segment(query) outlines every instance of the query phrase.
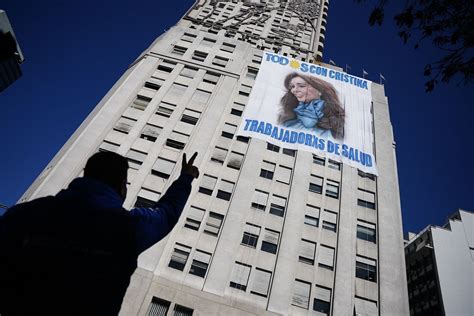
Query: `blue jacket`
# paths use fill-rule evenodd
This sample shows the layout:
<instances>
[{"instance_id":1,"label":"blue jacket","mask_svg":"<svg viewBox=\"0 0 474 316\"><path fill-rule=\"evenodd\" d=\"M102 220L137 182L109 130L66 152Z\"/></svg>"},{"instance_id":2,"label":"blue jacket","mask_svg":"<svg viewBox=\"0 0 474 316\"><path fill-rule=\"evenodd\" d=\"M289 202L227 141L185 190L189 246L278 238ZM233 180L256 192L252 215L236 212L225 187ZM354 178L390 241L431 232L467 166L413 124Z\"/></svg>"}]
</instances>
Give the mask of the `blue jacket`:
<instances>
[{"instance_id":1,"label":"blue jacket","mask_svg":"<svg viewBox=\"0 0 474 316\"><path fill-rule=\"evenodd\" d=\"M123 200L112 188L105 184L90 178L78 178L72 181L67 189L60 191L57 195L38 199L11 207L0 219L0 315L8 315L117 315L132 275L137 265L137 258L139 254L166 236L176 224L185 205L191 190L192 176L181 175L152 208L135 208L128 212L122 206Z\"/></svg>"}]
</instances>

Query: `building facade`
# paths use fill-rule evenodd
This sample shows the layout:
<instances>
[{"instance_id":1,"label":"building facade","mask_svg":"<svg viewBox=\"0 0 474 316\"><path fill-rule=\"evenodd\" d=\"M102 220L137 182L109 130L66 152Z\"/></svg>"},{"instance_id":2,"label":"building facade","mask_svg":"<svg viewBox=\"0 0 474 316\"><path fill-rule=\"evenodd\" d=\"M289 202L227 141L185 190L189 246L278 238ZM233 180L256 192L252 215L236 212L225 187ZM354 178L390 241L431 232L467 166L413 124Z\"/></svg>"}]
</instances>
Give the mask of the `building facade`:
<instances>
[{"instance_id":1,"label":"building facade","mask_svg":"<svg viewBox=\"0 0 474 316\"><path fill-rule=\"evenodd\" d=\"M328 6L328 1L201 1L196 2L175 26L159 37L129 68L97 106L22 197L21 201L56 193L81 173L87 158L98 150L114 151L127 157L130 163L128 196L123 206L148 205L157 200L178 175L180 158L183 152L199 152L196 162L202 174L195 182L189 201L175 229L163 240L142 254L122 307L122 315L154 315L179 314L214 315L223 314L246 315L300 314L309 315L406 315L408 308L400 204L394 142L387 101L383 86L373 83L371 87L374 149L379 173L377 177L309 152L290 150L256 139L236 135L265 50L310 63L321 63Z\"/></svg>"},{"instance_id":2,"label":"building facade","mask_svg":"<svg viewBox=\"0 0 474 316\"><path fill-rule=\"evenodd\" d=\"M460 210L449 217L448 222L442 227L429 226L416 235L412 236L405 246L410 315L474 315L474 304L472 300L474 293L473 279L474 275L474 213Z\"/></svg>"},{"instance_id":3,"label":"building facade","mask_svg":"<svg viewBox=\"0 0 474 316\"><path fill-rule=\"evenodd\" d=\"M0 93L22 76L20 65L24 60L24 58L8 18L5 11L0 10Z\"/></svg>"}]
</instances>

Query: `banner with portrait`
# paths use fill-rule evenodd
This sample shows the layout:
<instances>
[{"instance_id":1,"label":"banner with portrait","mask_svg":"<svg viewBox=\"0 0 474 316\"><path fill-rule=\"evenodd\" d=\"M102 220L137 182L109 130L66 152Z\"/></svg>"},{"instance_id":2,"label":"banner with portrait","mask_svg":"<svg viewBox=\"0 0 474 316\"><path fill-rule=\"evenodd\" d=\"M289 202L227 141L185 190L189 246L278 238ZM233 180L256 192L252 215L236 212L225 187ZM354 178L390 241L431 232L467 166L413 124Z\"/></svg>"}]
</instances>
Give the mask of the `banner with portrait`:
<instances>
[{"instance_id":1,"label":"banner with portrait","mask_svg":"<svg viewBox=\"0 0 474 316\"><path fill-rule=\"evenodd\" d=\"M377 171L373 151L371 82L365 79L353 76L346 73L321 66L304 62L269 52L264 52L262 62L243 115L243 119L238 131L239 135L255 137L285 148L309 151L317 155L335 160L359 169L364 172L377 175Z\"/></svg>"}]
</instances>

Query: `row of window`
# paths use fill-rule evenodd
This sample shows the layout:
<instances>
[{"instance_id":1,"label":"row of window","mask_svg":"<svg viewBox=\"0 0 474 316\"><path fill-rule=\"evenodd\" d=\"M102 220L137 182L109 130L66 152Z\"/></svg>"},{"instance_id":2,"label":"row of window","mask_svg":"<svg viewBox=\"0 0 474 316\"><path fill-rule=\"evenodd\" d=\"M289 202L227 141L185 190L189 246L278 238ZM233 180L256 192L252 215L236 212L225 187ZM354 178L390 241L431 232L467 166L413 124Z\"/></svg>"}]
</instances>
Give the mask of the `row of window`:
<instances>
[{"instance_id":1,"label":"row of window","mask_svg":"<svg viewBox=\"0 0 474 316\"><path fill-rule=\"evenodd\" d=\"M204 278L208 269L208 268L212 254L201 250L196 249L194 252L193 257L188 273L199 277ZM192 248L180 243L176 243L175 245L169 262L168 267L181 271L185 269L187 262L191 252Z\"/></svg>"},{"instance_id":2,"label":"row of window","mask_svg":"<svg viewBox=\"0 0 474 316\"><path fill-rule=\"evenodd\" d=\"M250 289L250 293L253 294L264 297L268 297L270 284L272 276L272 272L256 267L255 266L252 270L252 266L247 264L236 261L234 264L229 284L230 287L246 292L248 288ZM249 281L251 277L251 283L250 288L249 285Z\"/></svg>"},{"instance_id":3,"label":"row of window","mask_svg":"<svg viewBox=\"0 0 474 316\"><path fill-rule=\"evenodd\" d=\"M256 248L258 243L259 238L262 231L262 229L260 226L250 223L246 223L241 241L241 245L252 248ZM260 249L265 252L276 254L278 246L280 236L280 232L266 228L263 231L263 235Z\"/></svg>"},{"instance_id":4,"label":"row of window","mask_svg":"<svg viewBox=\"0 0 474 316\"><path fill-rule=\"evenodd\" d=\"M201 224L206 213L206 210L195 206L191 206L186 212L186 217L184 227L193 230L199 231L201 228ZM209 235L217 237L219 233L224 219L224 215L214 212L210 212L206 220L203 230L203 232Z\"/></svg>"},{"instance_id":5,"label":"row of window","mask_svg":"<svg viewBox=\"0 0 474 316\"><path fill-rule=\"evenodd\" d=\"M233 53L236 47L235 45L230 43L225 42L221 44L220 50L225 51L223 52ZM185 32L181 38L182 41L192 43L196 40L197 36L196 34L193 34ZM216 44L216 40L211 38L205 37L201 40L201 45L208 47L212 47Z\"/></svg>"},{"instance_id":6,"label":"row of window","mask_svg":"<svg viewBox=\"0 0 474 316\"><path fill-rule=\"evenodd\" d=\"M293 286L293 294L291 304L298 307L302 308L307 309L309 308L310 298L313 297L313 310L324 314L329 315L331 308L331 299L332 289L318 285L315 285L313 292L311 294L312 284L302 280L296 279Z\"/></svg>"},{"instance_id":7,"label":"row of window","mask_svg":"<svg viewBox=\"0 0 474 316\"><path fill-rule=\"evenodd\" d=\"M167 316L172 304L171 302L157 297L153 297L147 312L146 316ZM194 311L193 309L177 304L175 304L172 311L174 312L168 315L178 316L192 316Z\"/></svg>"}]
</instances>

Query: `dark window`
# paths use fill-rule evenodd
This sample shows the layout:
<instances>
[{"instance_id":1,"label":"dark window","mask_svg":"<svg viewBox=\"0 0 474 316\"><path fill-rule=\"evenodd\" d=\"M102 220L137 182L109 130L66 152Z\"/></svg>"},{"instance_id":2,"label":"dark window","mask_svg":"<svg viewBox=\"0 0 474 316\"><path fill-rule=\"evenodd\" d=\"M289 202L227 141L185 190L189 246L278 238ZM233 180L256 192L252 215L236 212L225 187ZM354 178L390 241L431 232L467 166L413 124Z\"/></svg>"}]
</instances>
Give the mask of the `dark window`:
<instances>
[{"instance_id":1,"label":"dark window","mask_svg":"<svg viewBox=\"0 0 474 316\"><path fill-rule=\"evenodd\" d=\"M359 170L358 171L358 175L363 178L367 178L371 180L375 181L376 178L375 175L369 173L365 173Z\"/></svg>"},{"instance_id":2,"label":"dark window","mask_svg":"<svg viewBox=\"0 0 474 316\"><path fill-rule=\"evenodd\" d=\"M237 116L241 117L240 116L242 115L243 111L232 108L231 110L231 114Z\"/></svg>"},{"instance_id":3,"label":"dark window","mask_svg":"<svg viewBox=\"0 0 474 316\"><path fill-rule=\"evenodd\" d=\"M330 311L330 302L328 302L315 298L314 301L313 306L313 310L324 314L329 315Z\"/></svg>"},{"instance_id":4,"label":"dark window","mask_svg":"<svg viewBox=\"0 0 474 316\"><path fill-rule=\"evenodd\" d=\"M288 149L284 148L282 152L284 152L282 153L293 157L294 157L296 153L296 150Z\"/></svg>"},{"instance_id":5,"label":"dark window","mask_svg":"<svg viewBox=\"0 0 474 316\"><path fill-rule=\"evenodd\" d=\"M273 151L275 152L279 152L280 148L279 146L274 145L270 143L267 143L267 150Z\"/></svg>"},{"instance_id":6,"label":"dark window","mask_svg":"<svg viewBox=\"0 0 474 316\"><path fill-rule=\"evenodd\" d=\"M171 53L181 56L186 52L187 48L175 45L172 50Z\"/></svg>"},{"instance_id":7,"label":"dark window","mask_svg":"<svg viewBox=\"0 0 474 316\"><path fill-rule=\"evenodd\" d=\"M191 248L177 244L175 248L171 257L171 259L168 265L171 268L183 271L184 268L186 264Z\"/></svg>"},{"instance_id":8,"label":"dark window","mask_svg":"<svg viewBox=\"0 0 474 316\"><path fill-rule=\"evenodd\" d=\"M174 314L172 315L179 316L192 316L193 314L193 309L179 305L176 304L174 308Z\"/></svg>"},{"instance_id":9,"label":"dark window","mask_svg":"<svg viewBox=\"0 0 474 316\"><path fill-rule=\"evenodd\" d=\"M317 156L313 154L313 163L324 166L325 164L325 159Z\"/></svg>"},{"instance_id":10,"label":"dark window","mask_svg":"<svg viewBox=\"0 0 474 316\"><path fill-rule=\"evenodd\" d=\"M146 315L155 316L166 316L167 313L171 304L171 302L155 297L154 296L148 310L148 314Z\"/></svg>"},{"instance_id":11,"label":"dark window","mask_svg":"<svg viewBox=\"0 0 474 316\"><path fill-rule=\"evenodd\" d=\"M241 243L243 245L255 248L258 240L258 235L256 235L246 232L244 232L243 237Z\"/></svg>"},{"instance_id":12,"label":"dark window","mask_svg":"<svg viewBox=\"0 0 474 316\"><path fill-rule=\"evenodd\" d=\"M357 225L357 238L374 243L376 243L376 233L375 229L359 225Z\"/></svg>"},{"instance_id":13,"label":"dark window","mask_svg":"<svg viewBox=\"0 0 474 316\"><path fill-rule=\"evenodd\" d=\"M376 268L375 266L364 263L357 261L356 264L356 277L359 278L374 282L376 282Z\"/></svg>"},{"instance_id":14,"label":"dark window","mask_svg":"<svg viewBox=\"0 0 474 316\"><path fill-rule=\"evenodd\" d=\"M322 187L323 186L312 183L310 183L309 186L309 191L312 192L321 194L322 192Z\"/></svg>"},{"instance_id":15,"label":"dark window","mask_svg":"<svg viewBox=\"0 0 474 316\"><path fill-rule=\"evenodd\" d=\"M248 143L249 141L249 137L243 136L237 136L237 141L242 141L240 142Z\"/></svg>"},{"instance_id":16,"label":"dark window","mask_svg":"<svg viewBox=\"0 0 474 316\"><path fill-rule=\"evenodd\" d=\"M262 169L261 168L260 177L262 177L268 179L273 179L274 173L274 172L268 170Z\"/></svg>"},{"instance_id":17,"label":"dark window","mask_svg":"<svg viewBox=\"0 0 474 316\"><path fill-rule=\"evenodd\" d=\"M358 205L364 207L371 209L374 209L375 211L375 203L369 202L364 200L358 199Z\"/></svg>"},{"instance_id":18,"label":"dark window","mask_svg":"<svg viewBox=\"0 0 474 316\"><path fill-rule=\"evenodd\" d=\"M175 148L181 150L185 147L185 143L183 143L179 141L171 139L167 139L166 141L166 145L169 147Z\"/></svg>"},{"instance_id":19,"label":"dark window","mask_svg":"<svg viewBox=\"0 0 474 316\"><path fill-rule=\"evenodd\" d=\"M269 213L274 215L282 217L284 216L285 208L284 206L277 205L272 203L270 207Z\"/></svg>"},{"instance_id":20,"label":"dark window","mask_svg":"<svg viewBox=\"0 0 474 316\"><path fill-rule=\"evenodd\" d=\"M208 195L212 195L212 192L213 190L207 188L201 187L199 187L198 191L201 193L207 194Z\"/></svg>"},{"instance_id":21,"label":"dark window","mask_svg":"<svg viewBox=\"0 0 474 316\"><path fill-rule=\"evenodd\" d=\"M211 212L205 226L204 232L210 235L214 236L218 236L222 223L224 217L223 215Z\"/></svg>"},{"instance_id":22,"label":"dark window","mask_svg":"<svg viewBox=\"0 0 474 316\"><path fill-rule=\"evenodd\" d=\"M193 260L189 273L204 278L205 275L209 264L195 260Z\"/></svg>"},{"instance_id":23,"label":"dark window","mask_svg":"<svg viewBox=\"0 0 474 316\"><path fill-rule=\"evenodd\" d=\"M218 190L216 197L220 199L226 200L229 201L231 197L232 194L229 192L224 191L222 190Z\"/></svg>"}]
</instances>

